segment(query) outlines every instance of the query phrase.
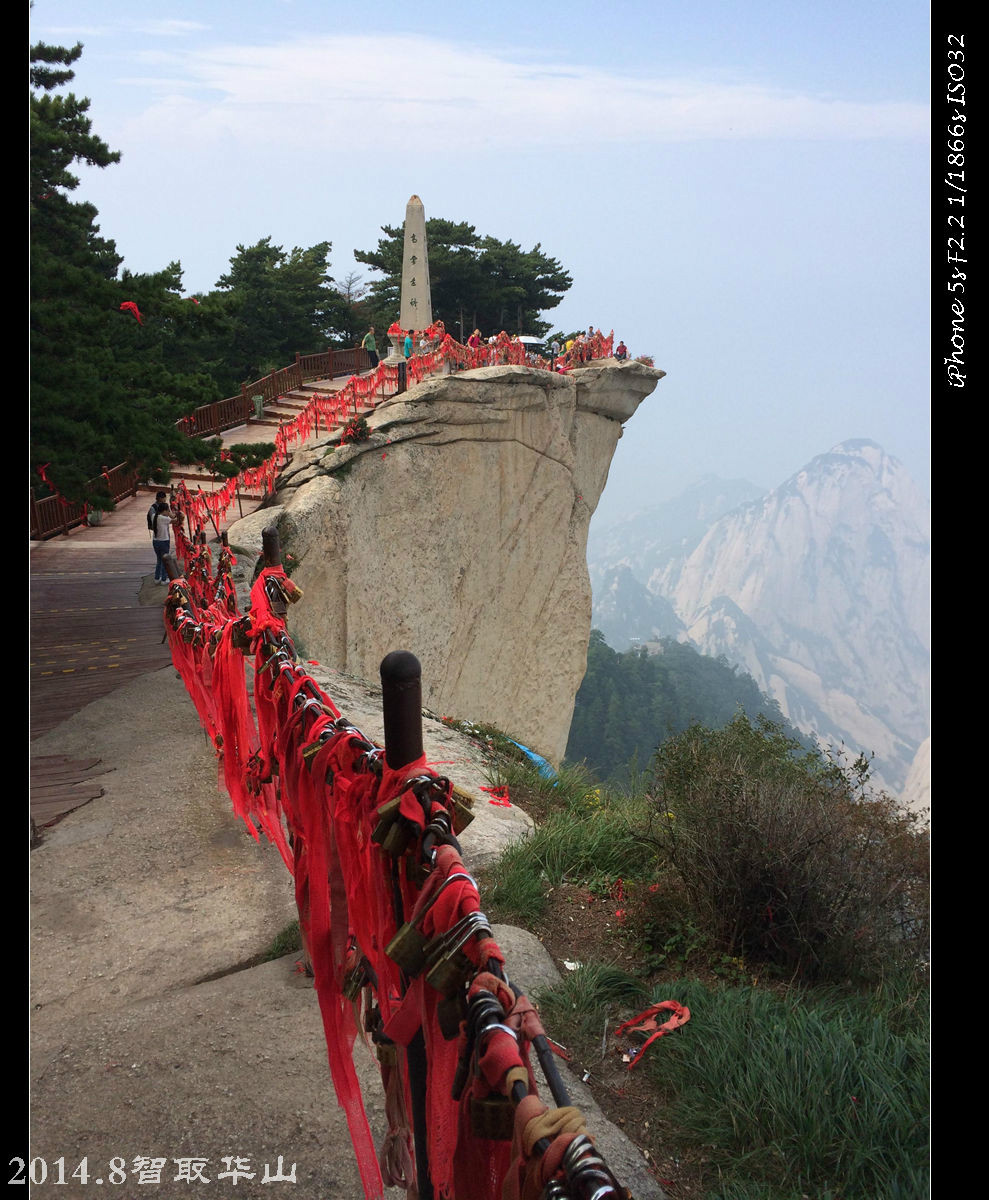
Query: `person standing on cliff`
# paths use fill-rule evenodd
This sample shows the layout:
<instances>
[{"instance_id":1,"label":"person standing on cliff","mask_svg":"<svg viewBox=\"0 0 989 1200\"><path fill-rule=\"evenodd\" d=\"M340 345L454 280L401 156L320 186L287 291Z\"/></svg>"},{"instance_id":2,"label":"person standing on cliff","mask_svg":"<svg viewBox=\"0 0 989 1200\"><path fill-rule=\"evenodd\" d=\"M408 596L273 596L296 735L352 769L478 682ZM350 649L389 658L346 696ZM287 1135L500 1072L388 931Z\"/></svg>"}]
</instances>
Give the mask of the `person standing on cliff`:
<instances>
[{"instance_id":1,"label":"person standing on cliff","mask_svg":"<svg viewBox=\"0 0 989 1200\"><path fill-rule=\"evenodd\" d=\"M409 329L406 333L403 346L403 353L405 358L408 359L412 357L413 351L413 330Z\"/></svg>"},{"instance_id":2,"label":"person standing on cliff","mask_svg":"<svg viewBox=\"0 0 989 1200\"><path fill-rule=\"evenodd\" d=\"M371 326L362 341L361 346L368 354L372 371L377 367L379 359L376 351L375 326Z\"/></svg>"}]
</instances>

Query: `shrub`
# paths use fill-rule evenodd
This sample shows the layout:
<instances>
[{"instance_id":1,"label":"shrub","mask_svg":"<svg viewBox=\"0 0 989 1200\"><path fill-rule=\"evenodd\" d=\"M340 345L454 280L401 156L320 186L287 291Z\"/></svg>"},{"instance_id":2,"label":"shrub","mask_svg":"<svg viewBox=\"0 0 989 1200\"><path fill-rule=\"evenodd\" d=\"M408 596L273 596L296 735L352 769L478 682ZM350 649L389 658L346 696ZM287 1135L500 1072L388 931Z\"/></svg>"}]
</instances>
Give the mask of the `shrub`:
<instances>
[{"instance_id":1,"label":"shrub","mask_svg":"<svg viewBox=\"0 0 989 1200\"><path fill-rule=\"evenodd\" d=\"M367 441L370 437L370 429L364 416L353 416L347 422L340 436L340 444L357 443Z\"/></svg>"},{"instance_id":2,"label":"shrub","mask_svg":"<svg viewBox=\"0 0 989 1200\"><path fill-rule=\"evenodd\" d=\"M658 842L680 880L698 922L729 951L755 961L770 962L809 979L839 979L874 976L892 962L922 958L926 951L928 866L926 838L917 828L916 818L887 795L868 792L868 765L861 757L850 766L809 753L764 717L753 725L743 713L718 732L695 726L664 744L655 756L652 793Z\"/></svg>"},{"instance_id":3,"label":"shrub","mask_svg":"<svg viewBox=\"0 0 989 1200\"><path fill-rule=\"evenodd\" d=\"M276 447L274 443L240 443L224 448L220 437L206 439L204 445L206 452L203 458L203 464L211 473L226 478L232 478L245 469L261 466L275 453Z\"/></svg>"}]
</instances>

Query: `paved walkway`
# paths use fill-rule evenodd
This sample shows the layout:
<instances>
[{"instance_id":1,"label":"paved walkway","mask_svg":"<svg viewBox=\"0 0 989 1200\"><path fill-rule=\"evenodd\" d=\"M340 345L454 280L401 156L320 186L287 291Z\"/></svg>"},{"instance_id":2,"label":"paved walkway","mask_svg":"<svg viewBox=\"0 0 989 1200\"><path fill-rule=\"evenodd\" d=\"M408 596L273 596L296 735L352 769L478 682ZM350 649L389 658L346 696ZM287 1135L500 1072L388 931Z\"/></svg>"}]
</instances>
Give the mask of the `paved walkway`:
<instances>
[{"instance_id":1,"label":"paved walkway","mask_svg":"<svg viewBox=\"0 0 989 1200\"><path fill-rule=\"evenodd\" d=\"M166 666L171 661L167 643L163 643L161 608L166 589L154 587L153 578L155 560L146 525L146 513L155 496L151 488L119 503L100 526L78 526L43 542L31 543L30 662L30 708L31 740L35 740L86 705L143 674ZM248 425L223 433L224 445L272 440L274 428ZM230 522L257 509L259 502L245 498L228 513ZM339 391L348 381L344 378L313 382L322 391ZM208 480L188 486L210 490Z\"/></svg>"}]
</instances>

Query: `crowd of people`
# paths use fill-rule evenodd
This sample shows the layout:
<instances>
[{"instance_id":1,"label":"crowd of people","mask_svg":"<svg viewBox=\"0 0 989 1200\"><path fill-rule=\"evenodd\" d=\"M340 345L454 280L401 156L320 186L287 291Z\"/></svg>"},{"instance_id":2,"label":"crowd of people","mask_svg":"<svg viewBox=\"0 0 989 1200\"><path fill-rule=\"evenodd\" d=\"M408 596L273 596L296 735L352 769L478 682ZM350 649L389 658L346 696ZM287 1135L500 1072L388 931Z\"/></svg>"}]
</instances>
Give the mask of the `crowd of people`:
<instances>
[{"instance_id":1,"label":"crowd of people","mask_svg":"<svg viewBox=\"0 0 989 1200\"><path fill-rule=\"evenodd\" d=\"M563 346L555 337L548 347L546 355L550 360L550 369L561 372L603 356L607 340L601 331L589 326L586 333L580 332L567 339ZM476 327L467 339L466 346L487 365L501 365L509 361L508 347L521 346L526 361L534 365L540 361L540 355L522 341L519 335L509 335L503 330L485 339ZM415 353L424 354L438 346L446 335L443 320L438 320L423 331L410 330L403 331L396 323L389 327L388 337L402 340L402 355L409 360ZM374 326L371 326L360 345L368 354L372 371L379 363ZM623 340L612 350L612 356L622 362L628 359L628 350Z\"/></svg>"}]
</instances>

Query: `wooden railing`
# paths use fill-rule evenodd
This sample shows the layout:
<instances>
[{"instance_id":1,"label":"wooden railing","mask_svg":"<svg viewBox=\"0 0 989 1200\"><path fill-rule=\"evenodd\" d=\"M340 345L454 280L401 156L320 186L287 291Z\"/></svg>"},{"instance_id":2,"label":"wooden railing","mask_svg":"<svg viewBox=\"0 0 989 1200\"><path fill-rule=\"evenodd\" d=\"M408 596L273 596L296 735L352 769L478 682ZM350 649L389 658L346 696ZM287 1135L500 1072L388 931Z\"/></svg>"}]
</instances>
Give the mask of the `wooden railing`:
<instances>
[{"instance_id":1,"label":"wooden railing","mask_svg":"<svg viewBox=\"0 0 989 1200\"><path fill-rule=\"evenodd\" d=\"M297 355L294 363L253 382L242 384L241 394L197 409L179 423L190 436L214 436L225 430L247 423L251 416L255 416L255 397L260 397L262 407L274 404L279 397L313 379L332 379L338 376L356 374L369 370L371 365L367 352L360 347L327 351L306 355Z\"/></svg>"},{"instance_id":2,"label":"wooden railing","mask_svg":"<svg viewBox=\"0 0 989 1200\"><path fill-rule=\"evenodd\" d=\"M224 430L246 424L256 413L255 397L261 397L261 408L277 401L279 397L309 381L359 373L370 369L370 357L361 347L296 356L296 362L256 381L242 385L241 394L198 408L178 423L191 436L205 437L218 435ZM69 502L56 495L38 500L30 489L30 539L42 540L82 524L91 510L82 502ZM140 481L138 474L122 464L102 474L88 485L93 490L107 491L115 502L137 492Z\"/></svg>"},{"instance_id":3,"label":"wooden railing","mask_svg":"<svg viewBox=\"0 0 989 1200\"><path fill-rule=\"evenodd\" d=\"M43 540L59 533L68 533L69 529L86 521L89 508L84 502L72 503L59 496L46 497L39 500L35 498L34 489L30 489L30 540ZM136 496L140 482L140 474L125 464L121 464L106 471L87 485L91 490L105 492L115 503L128 496Z\"/></svg>"}]
</instances>

